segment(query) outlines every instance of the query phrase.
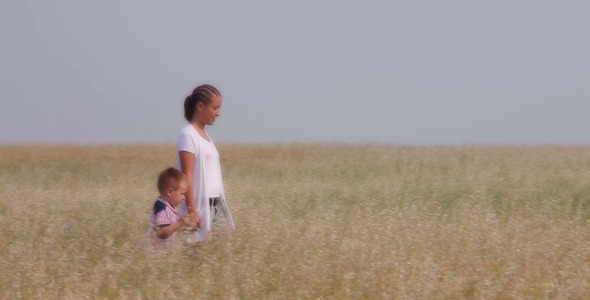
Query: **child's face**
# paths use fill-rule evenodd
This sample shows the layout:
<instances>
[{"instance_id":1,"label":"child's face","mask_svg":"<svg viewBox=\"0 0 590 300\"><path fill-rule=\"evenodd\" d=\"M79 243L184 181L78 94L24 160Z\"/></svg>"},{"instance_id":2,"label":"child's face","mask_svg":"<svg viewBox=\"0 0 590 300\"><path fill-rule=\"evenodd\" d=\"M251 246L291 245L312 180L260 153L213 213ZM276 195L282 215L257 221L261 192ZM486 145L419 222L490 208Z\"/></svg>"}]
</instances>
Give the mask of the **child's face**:
<instances>
[{"instance_id":1,"label":"child's face","mask_svg":"<svg viewBox=\"0 0 590 300\"><path fill-rule=\"evenodd\" d=\"M167 192L168 199L167 199L170 204L174 207L178 206L181 202L185 200L185 195L188 187L185 183L181 183L179 187L180 188L175 189L173 188L169 188Z\"/></svg>"}]
</instances>

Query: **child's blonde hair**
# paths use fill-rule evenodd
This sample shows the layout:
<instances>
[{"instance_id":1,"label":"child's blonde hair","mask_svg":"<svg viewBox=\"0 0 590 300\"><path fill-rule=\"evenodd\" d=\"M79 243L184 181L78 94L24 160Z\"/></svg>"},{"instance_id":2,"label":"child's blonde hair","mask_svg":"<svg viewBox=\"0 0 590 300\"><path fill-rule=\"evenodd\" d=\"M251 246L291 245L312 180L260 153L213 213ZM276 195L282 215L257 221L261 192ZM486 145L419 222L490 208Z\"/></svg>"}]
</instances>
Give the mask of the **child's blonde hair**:
<instances>
[{"instance_id":1,"label":"child's blonde hair","mask_svg":"<svg viewBox=\"0 0 590 300\"><path fill-rule=\"evenodd\" d=\"M189 185L189 181L185 174L175 168L171 167L166 169L161 172L158 178L157 186L160 193L164 193L169 188L178 189L182 183Z\"/></svg>"}]
</instances>

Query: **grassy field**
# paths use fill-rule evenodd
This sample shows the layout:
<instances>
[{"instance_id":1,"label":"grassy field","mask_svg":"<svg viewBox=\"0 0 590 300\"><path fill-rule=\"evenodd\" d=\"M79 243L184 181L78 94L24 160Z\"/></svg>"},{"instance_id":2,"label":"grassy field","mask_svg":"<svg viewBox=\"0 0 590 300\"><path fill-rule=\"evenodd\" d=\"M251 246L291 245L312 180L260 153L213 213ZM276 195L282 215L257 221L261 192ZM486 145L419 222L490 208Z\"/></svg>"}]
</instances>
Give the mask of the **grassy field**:
<instances>
[{"instance_id":1,"label":"grassy field","mask_svg":"<svg viewBox=\"0 0 590 300\"><path fill-rule=\"evenodd\" d=\"M177 165L174 145L93 146L0 146L0 299L164 299L579 299L590 298L590 146L505 146L412 147L336 144L219 145L226 190L238 229L230 237L196 245L186 245L168 257L154 256L142 244L151 206L156 196L155 178L162 168Z\"/></svg>"}]
</instances>

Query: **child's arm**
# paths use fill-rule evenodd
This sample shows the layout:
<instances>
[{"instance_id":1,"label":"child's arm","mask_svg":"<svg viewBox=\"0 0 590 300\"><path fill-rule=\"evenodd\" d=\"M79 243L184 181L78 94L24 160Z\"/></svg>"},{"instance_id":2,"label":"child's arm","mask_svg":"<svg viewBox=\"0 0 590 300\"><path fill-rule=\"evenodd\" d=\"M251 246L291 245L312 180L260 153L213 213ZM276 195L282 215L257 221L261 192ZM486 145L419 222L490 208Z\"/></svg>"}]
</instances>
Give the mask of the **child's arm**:
<instances>
[{"instance_id":1,"label":"child's arm","mask_svg":"<svg viewBox=\"0 0 590 300\"><path fill-rule=\"evenodd\" d=\"M175 232L183 227L188 226L190 223L190 219L189 215L185 215L181 218L180 218L178 222L160 227L156 227L156 233L157 237L164 239L168 238L171 235Z\"/></svg>"}]
</instances>

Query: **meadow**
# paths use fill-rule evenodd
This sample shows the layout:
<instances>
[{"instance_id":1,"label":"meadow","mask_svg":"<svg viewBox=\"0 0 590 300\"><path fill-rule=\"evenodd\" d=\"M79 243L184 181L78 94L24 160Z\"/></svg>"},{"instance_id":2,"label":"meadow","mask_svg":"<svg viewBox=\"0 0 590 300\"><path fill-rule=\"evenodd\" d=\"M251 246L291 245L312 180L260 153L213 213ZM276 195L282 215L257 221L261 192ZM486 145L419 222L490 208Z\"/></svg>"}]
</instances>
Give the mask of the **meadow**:
<instances>
[{"instance_id":1,"label":"meadow","mask_svg":"<svg viewBox=\"0 0 590 300\"><path fill-rule=\"evenodd\" d=\"M229 237L185 246L166 256L153 255L142 243L151 207L157 195L155 184L157 174L167 166L176 166L175 145L100 145L92 146L52 145L0 146L0 299L418 299L589 299L590 291L590 146L409 146L405 145L318 144L219 144L226 191L237 228Z\"/></svg>"}]
</instances>

